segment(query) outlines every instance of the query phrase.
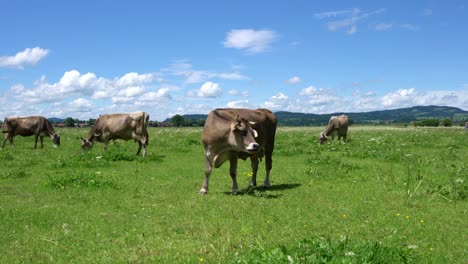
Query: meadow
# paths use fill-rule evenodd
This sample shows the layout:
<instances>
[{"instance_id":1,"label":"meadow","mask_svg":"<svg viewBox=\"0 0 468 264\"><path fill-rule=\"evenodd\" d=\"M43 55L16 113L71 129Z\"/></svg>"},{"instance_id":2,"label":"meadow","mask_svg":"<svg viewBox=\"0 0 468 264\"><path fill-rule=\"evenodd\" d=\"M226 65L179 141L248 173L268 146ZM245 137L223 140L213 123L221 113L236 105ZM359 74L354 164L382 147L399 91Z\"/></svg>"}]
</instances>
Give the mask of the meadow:
<instances>
[{"instance_id":1,"label":"meadow","mask_svg":"<svg viewBox=\"0 0 468 264\"><path fill-rule=\"evenodd\" d=\"M199 195L204 176L204 162L200 128L150 128L147 158L136 157L137 143L122 141L110 145L106 153L100 143L87 153L80 150L80 137L85 136L88 129L58 129L61 135L61 147L54 148L50 139L44 139L44 149L33 149L33 137L15 137L15 150L8 145L0 151L0 263L468 263L468 133L461 128L434 128L350 126L348 144L330 143L319 146L316 139L323 127L279 127L277 131L270 190L249 187L250 161L240 161L238 168L239 193L232 196L228 162L212 172L209 194ZM257 181L261 186L265 173L262 161Z\"/></svg>"}]
</instances>

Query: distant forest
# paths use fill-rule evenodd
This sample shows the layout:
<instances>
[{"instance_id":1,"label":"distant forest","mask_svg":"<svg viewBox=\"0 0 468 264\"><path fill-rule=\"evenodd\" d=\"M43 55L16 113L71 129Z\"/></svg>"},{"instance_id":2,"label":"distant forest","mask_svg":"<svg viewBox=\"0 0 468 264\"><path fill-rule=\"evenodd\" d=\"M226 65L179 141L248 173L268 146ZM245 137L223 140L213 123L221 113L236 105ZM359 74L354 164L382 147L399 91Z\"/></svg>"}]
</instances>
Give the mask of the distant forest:
<instances>
[{"instance_id":1,"label":"distant forest","mask_svg":"<svg viewBox=\"0 0 468 264\"><path fill-rule=\"evenodd\" d=\"M283 111L275 112L277 117L279 126L322 126L327 124L331 116L346 114L351 124L369 124L373 125L400 124L404 125L411 124L418 126L443 126L462 125L468 121L468 112L455 107L441 106L415 106L415 107L366 112L352 113L338 112L327 114L297 113ZM187 115L176 115L163 121L150 121L149 126L156 127L169 127L174 126L178 127L197 126L203 126L207 116L206 114L189 114ZM81 120L70 117L64 118L57 118L53 117L48 119L56 126L71 127L85 127L94 125L95 119L91 118L88 120Z\"/></svg>"},{"instance_id":2,"label":"distant forest","mask_svg":"<svg viewBox=\"0 0 468 264\"><path fill-rule=\"evenodd\" d=\"M377 125L392 124L411 124L423 126L447 126L463 124L468 120L468 112L455 107L441 106L415 106L415 107L376 111L355 113L349 113L339 112L327 114L296 113L283 111L275 112L280 126L321 126L327 124L331 116L346 114L351 124L373 124ZM196 115L177 115L162 122L164 124L171 124L171 126L203 126L207 116L198 114Z\"/></svg>"}]
</instances>

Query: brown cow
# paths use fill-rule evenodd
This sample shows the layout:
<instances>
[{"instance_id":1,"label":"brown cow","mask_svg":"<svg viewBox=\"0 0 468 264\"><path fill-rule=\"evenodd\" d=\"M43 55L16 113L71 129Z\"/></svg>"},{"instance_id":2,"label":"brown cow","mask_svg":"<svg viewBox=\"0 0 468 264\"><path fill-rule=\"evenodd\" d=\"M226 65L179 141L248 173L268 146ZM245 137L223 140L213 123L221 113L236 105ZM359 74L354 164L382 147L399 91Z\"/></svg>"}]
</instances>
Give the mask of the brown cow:
<instances>
[{"instance_id":1,"label":"brown cow","mask_svg":"<svg viewBox=\"0 0 468 264\"><path fill-rule=\"evenodd\" d=\"M146 147L148 144L148 135L147 128L149 121L149 115L145 112L133 112L135 113L113 114L103 115L98 118L86 138L82 138L81 146L85 150L91 149L95 140L104 144L104 148L107 149L110 140L122 139L123 140L129 140L133 139L139 143L137 154L138 156L143 146L143 151L142 156L146 157Z\"/></svg>"},{"instance_id":2,"label":"brown cow","mask_svg":"<svg viewBox=\"0 0 468 264\"><path fill-rule=\"evenodd\" d=\"M346 142L349 123L348 122L348 117L345 115L342 115L338 116L332 116L329 121L329 123L325 131L321 132L320 135L319 140L320 144L324 144L330 135L332 136L332 140L334 140L334 136L335 132L338 132L338 139L339 141L341 137L343 137L343 141Z\"/></svg>"},{"instance_id":3,"label":"brown cow","mask_svg":"<svg viewBox=\"0 0 468 264\"><path fill-rule=\"evenodd\" d=\"M250 156L253 176L252 174L251 186L256 186L256 179L259 160L265 156L266 162L266 175L264 183L265 188L270 188L270 173L272 166L272 155L274 147L275 136L277 123L275 115L270 111L266 109L248 110L250 109L217 109L210 112L205 123L202 134L202 141L205 151L205 180L199 194L204 194L208 193L209 178L213 167L218 168L226 161L230 161L230 175L233 181L232 192L237 194L238 188L236 177L237 175L237 162L239 158L244 160Z\"/></svg>"},{"instance_id":4,"label":"brown cow","mask_svg":"<svg viewBox=\"0 0 468 264\"><path fill-rule=\"evenodd\" d=\"M6 131L1 132L5 134L3 137L2 148L4 148L7 140L9 140L12 148L14 148L13 140L14 136L19 135L24 137L35 135L35 141L34 148L37 148L37 142L39 137L40 139L41 148L43 148L43 137L48 136L52 139L53 143L58 146L60 145L60 135L54 131L54 129L49 121L45 117L39 116L29 116L21 117L15 116L11 116L4 119L4 126L6 126Z\"/></svg>"}]
</instances>

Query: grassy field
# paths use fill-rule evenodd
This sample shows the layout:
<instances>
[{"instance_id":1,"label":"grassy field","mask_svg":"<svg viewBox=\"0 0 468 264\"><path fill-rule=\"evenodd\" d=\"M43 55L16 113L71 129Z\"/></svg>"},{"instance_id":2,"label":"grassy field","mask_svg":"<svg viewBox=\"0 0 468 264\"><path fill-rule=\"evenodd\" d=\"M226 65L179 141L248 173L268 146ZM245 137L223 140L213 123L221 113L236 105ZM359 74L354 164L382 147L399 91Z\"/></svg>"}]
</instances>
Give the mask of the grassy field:
<instances>
[{"instance_id":1,"label":"grassy field","mask_svg":"<svg viewBox=\"0 0 468 264\"><path fill-rule=\"evenodd\" d=\"M121 142L110 146L106 153L99 143L89 152L83 153L80 148L80 139L88 130L76 129L60 129L62 145L55 149L48 138L43 149L33 149L33 138L15 137L15 150L8 145L0 153L0 263L202 263L461 263L468 263L468 133L461 128L419 128L367 127L351 126L348 144L317 145L317 135L322 128L279 128L277 134L270 190L248 188L251 163L239 161L238 173L240 194L230 195L231 183L227 164L213 171L208 195L198 195L204 176L204 162L200 128L151 128L147 158L136 157L137 143ZM257 182L263 183L264 165L262 161Z\"/></svg>"}]
</instances>

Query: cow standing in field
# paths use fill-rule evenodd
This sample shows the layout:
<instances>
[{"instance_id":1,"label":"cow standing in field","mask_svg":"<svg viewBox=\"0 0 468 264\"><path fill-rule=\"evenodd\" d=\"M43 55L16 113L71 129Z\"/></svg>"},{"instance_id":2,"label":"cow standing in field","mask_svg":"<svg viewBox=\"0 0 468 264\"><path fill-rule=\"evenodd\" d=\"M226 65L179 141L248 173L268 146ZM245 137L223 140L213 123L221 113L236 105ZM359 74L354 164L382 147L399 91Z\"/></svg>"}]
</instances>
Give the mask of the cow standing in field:
<instances>
[{"instance_id":1,"label":"cow standing in field","mask_svg":"<svg viewBox=\"0 0 468 264\"><path fill-rule=\"evenodd\" d=\"M148 135L147 128L149 121L149 115L145 112L133 112L135 113L113 114L103 115L98 118L86 138L82 138L81 146L85 150L91 149L95 141L103 143L106 150L110 140L122 139L123 140L133 140L137 141L139 145L137 155L139 155L143 146L143 151L142 156L145 157L147 153L146 148L148 144Z\"/></svg>"},{"instance_id":2,"label":"cow standing in field","mask_svg":"<svg viewBox=\"0 0 468 264\"><path fill-rule=\"evenodd\" d=\"M37 148L37 142L39 137L40 139L41 148L43 148L43 137L46 136L50 137L55 145L60 146L60 135L54 131L54 129L50 122L44 117L40 116L27 116L25 117L11 116L4 119L4 126L6 126L6 131L1 132L5 134L3 137L2 148L4 148L7 140L9 140L12 148L14 148L13 140L14 136L19 135L24 137L35 135L35 141L34 148Z\"/></svg>"},{"instance_id":3,"label":"cow standing in field","mask_svg":"<svg viewBox=\"0 0 468 264\"><path fill-rule=\"evenodd\" d=\"M270 188L270 173L272 166L272 156L274 145L277 123L275 115L270 111L266 109L248 110L250 109L217 109L210 112L205 123L202 134L202 141L205 152L205 179L199 194L204 194L208 193L209 178L213 167L218 168L226 161L230 161L230 175L233 181L232 192L235 194L238 190L237 179L237 163L239 158L244 160L250 156L253 176L252 174L251 186L256 186L256 179L259 161L265 156L266 164L265 163L266 175L264 183L265 188Z\"/></svg>"},{"instance_id":4,"label":"cow standing in field","mask_svg":"<svg viewBox=\"0 0 468 264\"><path fill-rule=\"evenodd\" d=\"M338 134L338 139L339 141L342 136L345 143L347 139L348 125L349 127L348 117L345 115L342 115L338 116L332 116L329 121L329 123L325 131L321 132L320 135L319 140L320 144L324 144L330 135L332 136L332 140L334 140L334 135L336 131Z\"/></svg>"}]
</instances>

